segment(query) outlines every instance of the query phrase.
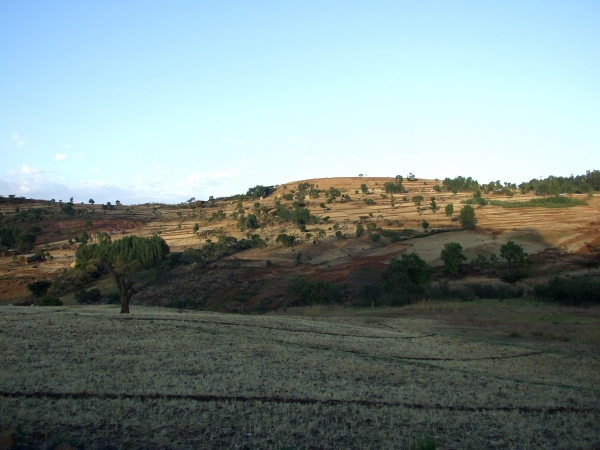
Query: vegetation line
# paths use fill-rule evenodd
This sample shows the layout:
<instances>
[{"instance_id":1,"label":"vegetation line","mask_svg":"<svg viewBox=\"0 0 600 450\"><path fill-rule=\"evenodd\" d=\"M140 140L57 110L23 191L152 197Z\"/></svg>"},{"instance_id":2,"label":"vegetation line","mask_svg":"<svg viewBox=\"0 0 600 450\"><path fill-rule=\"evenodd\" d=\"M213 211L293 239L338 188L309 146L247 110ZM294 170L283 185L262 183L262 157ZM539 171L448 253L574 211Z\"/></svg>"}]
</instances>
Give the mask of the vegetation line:
<instances>
[{"instance_id":1,"label":"vegetation line","mask_svg":"<svg viewBox=\"0 0 600 450\"><path fill-rule=\"evenodd\" d=\"M159 321L191 322L195 323L214 324L255 328L269 329L283 331L304 333L326 335L346 337L351 337L373 339L414 339L435 336L435 334L431 334L418 336L371 336L365 335L343 334L319 331L315 331L299 329L271 327L228 322L214 321L204 321L184 319L173 319L151 318L122 318L121 320Z\"/></svg>"},{"instance_id":2,"label":"vegetation line","mask_svg":"<svg viewBox=\"0 0 600 450\"><path fill-rule=\"evenodd\" d=\"M415 409L426 409L469 412L490 411L511 411L544 413L548 414L561 412L594 413L600 412L600 407L572 407L558 406L545 408L521 406L464 406L442 405L438 404L432 405L404 402L392 402L350 399L324 399L269 396L227 396L192 394L161 394L157 393L147 394L112 393L72 392L52 392L38 391L34 392L8 391L0 391L0 397L13 398L27 398L76 399L116 399L151 400L191 400L201 402L260 402L294 404L356 405L367 406L380 406L403 407Z\"/></svg>"}]
</instances>

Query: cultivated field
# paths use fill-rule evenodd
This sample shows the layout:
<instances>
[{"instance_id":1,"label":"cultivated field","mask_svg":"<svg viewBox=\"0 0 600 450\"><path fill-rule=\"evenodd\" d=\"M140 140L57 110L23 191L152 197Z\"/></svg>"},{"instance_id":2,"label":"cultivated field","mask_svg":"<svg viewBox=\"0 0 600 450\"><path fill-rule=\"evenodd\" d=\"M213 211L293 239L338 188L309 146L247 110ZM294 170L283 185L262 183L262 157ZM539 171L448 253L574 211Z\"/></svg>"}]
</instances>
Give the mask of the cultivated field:
<instances>
[{"instance_id":1,"label":"cultivated field","mask_svg":"<svg viewBox=\"0 0 600 450\"><path fill-rule=\"evenodd\" d=\"M129 316L120 315L114 306L80 306L49 308L12 307L0 309L0 419L3 424L21 424L33 440L62 436L93 449L110 443L123 448L292 448L387 449L407 448L412 440L423 434L431 435L442 449L491 448L597 448L600 444L600 359L598 351L600 311L532 304L511 302L417 304L406 308L373 310L306 308L262 316L248 316L135 307Z\"/></svg>"}]
</instances>

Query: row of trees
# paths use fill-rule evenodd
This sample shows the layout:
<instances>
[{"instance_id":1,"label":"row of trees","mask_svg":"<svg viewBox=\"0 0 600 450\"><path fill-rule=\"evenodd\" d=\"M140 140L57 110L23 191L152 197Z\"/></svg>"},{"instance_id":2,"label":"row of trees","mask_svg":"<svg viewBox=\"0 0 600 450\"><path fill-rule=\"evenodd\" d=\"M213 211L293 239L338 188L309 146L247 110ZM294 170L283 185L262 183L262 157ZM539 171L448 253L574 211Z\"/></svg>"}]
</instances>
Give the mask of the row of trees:
<instances>
[{"instance_id":1,"label":"row of trees","mask_svg":"<svg viewBox=\"0 0 600 450\"><path fill-rule=\"evenodd\" d=\"M589 193L600 190L600 171L595 170L591 171L586 171L586 175L581 175L565 177L550 176L543 179L535 179L519 184L519 189L524 193L534 192L538 195L556 195L564 193Z\"/></svg>"}]
</instances>

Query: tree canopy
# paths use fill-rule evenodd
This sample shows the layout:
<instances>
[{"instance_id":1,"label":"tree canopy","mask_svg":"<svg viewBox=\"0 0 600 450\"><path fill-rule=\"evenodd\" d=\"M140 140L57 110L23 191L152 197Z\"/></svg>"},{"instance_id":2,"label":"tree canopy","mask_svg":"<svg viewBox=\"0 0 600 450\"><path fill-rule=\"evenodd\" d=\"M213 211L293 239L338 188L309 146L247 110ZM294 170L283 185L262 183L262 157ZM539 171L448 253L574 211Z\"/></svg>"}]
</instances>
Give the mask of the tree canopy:
<instances>
[{"instance_id":1,"label":"tree canopy","mask_svg":"<svg viewBox=\"0 0 600 450\"><path fill-rule=\"evenodd\" d=\"M83 245L79 246L76 253L77 267L84 267L93 260L100 260L115 279L119 292L121 303L121 313L129 313L129 302L135 291L133 287L134 282L131 275L137 271L150 268L162 262L167 256L169 252L169 247L163 239L156 235L146 238L135 236L128 236L122 239L112 242L108 239L101 239L99 244Z\"/></svg>"},{"instance_id":2,"label":"tree canopy","mask_svg":"<svg viewBox=\"0 0 600 450\"><path fill-rule=\"evenodd\" d=\"M465 205L461 210L459 214L459 221L462 227L466 229L474 229L477 223L475 215L475 211L473 207L469 205Z\"/></svg>"},{"instance_id":3,"label":"tree canopy","mask_svg":"<svg viewBox=\"0 0 600 450\"><path fill-rule=\"evenodd\" d=\"M453 277L457 276L464 271L464 267L463 263L468 258L464 255L462 246L458 243L452 242L445 244L440 256L440 257L444 263L443 269L445 274Z\"/></svg>"}]
</instances>

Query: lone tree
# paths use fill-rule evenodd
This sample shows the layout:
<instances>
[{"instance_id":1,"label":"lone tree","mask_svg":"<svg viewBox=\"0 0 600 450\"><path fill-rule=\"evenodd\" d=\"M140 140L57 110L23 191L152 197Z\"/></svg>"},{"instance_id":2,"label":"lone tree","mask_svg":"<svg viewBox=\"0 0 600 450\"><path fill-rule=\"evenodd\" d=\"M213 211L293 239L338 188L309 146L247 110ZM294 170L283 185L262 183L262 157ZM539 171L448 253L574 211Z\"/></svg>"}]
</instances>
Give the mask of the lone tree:
<instances>
[{"instance_id":1,"label":"lone tree","mask_svg":"<svg viewBox=\"0 0 600 450\"><path fill-rule=\"evenodd\" d=\"M132 276L137 271L150 268L159 264L166 258L169 252L169 247L163 239L156 235L148 238L143 238L135 236L129 236L114 242L109 239L103 239L100 244L82 245L77 249L76 256L77 266L84 267L92 260L101 261L109 273L113 276L119 290L121 309L120 313L129 313L129 303L131 298L136 291L133 287L134 283Z\"/></svg>"},{"instance_id":2,"label":"lone tree","mask_svg":"<svg viewBox=\"0 0 600 450\"><path fill-rule=\"evenodd\" d=\"M461 210L459 214L459 221L461 225L464 229L468 229L470 230L474 229L477 221L475 215L475 211L473 207L469 205L465 205Z\"/></svg>"},{"instance_id":3,"label":"lone tree","mask_svg":"<svg viewBox=\"0 0 600 450\"><path fill-rule=\"evenodd\" d=\"M88 203L91 205L92 205L96 202L92 199L89 199Z\"/></svg>"},{"instance_id":4,"label":"lone tree","mask_svg":"<svg viewBox=\"0 0 600 450\"><path fill-rule=\"evenodd\" d=\"M463 261L467 261L467 257L464 255L462 246L458 243L453 242L445 244L440 256L444 264L443 270L446 275L453 277L457 276L464 271Z\"/></svg>"},{"instance_id":5,"label":"lone tree","mask_svg":"<svg viewBox=\"0 0 600 450\"><path fill-rule=\"evenodd\" d=\"M525 267L531 264L531 261L527 259L528 255L524 250L522 246L517 244L513 241L508 241L507 244L502 245L500 249L500 256L506 261L508 269L511 272L515 271L516 269Z\"/></svg>"},{"instance_id":6,"label":"lone tree","mask_svg":"<svg viewBox=\"0 0 600 450\"><path fill-rule=\"evenodd\" d=\"M445 207L445 213L447 217L451 217L453 213L454 209L453 203L448 203Z\"/></svg>"},{"instance_id":7,"label":"lone tree","mask_svg":"<svg viewBox=\"0 0 600 450\"><path fill-rule=\"evenodd\" d=\"M506 261L507 271L500 276L501 280L508 283L513 284L523 280L529 276L528 269L533 262L527 258L528 254L524 250L522 246L510 241L508 243L501 246L500 251L500 256Z\"/></svg>"}]
</instances>

